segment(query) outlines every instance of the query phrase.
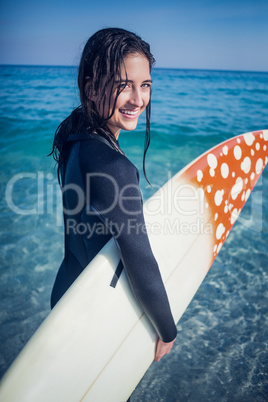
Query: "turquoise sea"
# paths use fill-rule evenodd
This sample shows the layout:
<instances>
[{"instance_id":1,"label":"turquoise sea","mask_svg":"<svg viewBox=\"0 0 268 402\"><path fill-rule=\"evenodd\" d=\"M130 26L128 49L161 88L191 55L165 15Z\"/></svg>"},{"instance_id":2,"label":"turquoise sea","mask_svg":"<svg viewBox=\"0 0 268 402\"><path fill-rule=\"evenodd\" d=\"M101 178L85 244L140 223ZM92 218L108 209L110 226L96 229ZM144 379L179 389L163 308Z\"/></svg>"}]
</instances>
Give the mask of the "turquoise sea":
<instances>
[{"instance_id":1,"label":"turquoise sea","mask_svg":"<svg viewBox=\"0 0 268 402\"><path fill-rule=\"evenodd\" d=\"M45 156L50 152L55 130L59 124L79 102L76 87L76 68L66 67L0 66L1 93L0 102L0 132L1 164L0 185L1 192L0 215L0 375L2 376L22 348L50 311L49 301L52 285L63 254L63 229L61 215L60 197L53 158ZM206 278L178 325L178 337L172 352L159 363L154 362L131 396L131 402L182 402L234 401L249 402L263 402L268 400L268 286L268 170L266 169ZM152 140L147 159L147 174L152 184L153 190L142 177L142 161L145 121L142 115L136 132L120 134L120 146L141 171L141 187L145 201L165 181L197 156L218 143L241 133L268 128L268 73L153 69Z\"/></svg>"}]
</instances>

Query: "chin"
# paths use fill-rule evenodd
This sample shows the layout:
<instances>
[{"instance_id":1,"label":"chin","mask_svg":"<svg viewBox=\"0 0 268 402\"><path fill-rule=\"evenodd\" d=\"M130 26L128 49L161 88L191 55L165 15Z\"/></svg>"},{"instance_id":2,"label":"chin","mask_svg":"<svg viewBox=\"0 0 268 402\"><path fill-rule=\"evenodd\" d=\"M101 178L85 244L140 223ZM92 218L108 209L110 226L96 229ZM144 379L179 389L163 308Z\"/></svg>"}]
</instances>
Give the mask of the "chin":
<instances>
[{"instance_id":1,"label":"chin","mask_svg":"<svg viewBox=\"0 0 268 402\"><path fill-rule=\"evenodd\" d=\"M137 126L137 122L134 123L125 125L122 125L122 129L125 131L131 131L135 130Z\"/></svg>"}]
</instances>

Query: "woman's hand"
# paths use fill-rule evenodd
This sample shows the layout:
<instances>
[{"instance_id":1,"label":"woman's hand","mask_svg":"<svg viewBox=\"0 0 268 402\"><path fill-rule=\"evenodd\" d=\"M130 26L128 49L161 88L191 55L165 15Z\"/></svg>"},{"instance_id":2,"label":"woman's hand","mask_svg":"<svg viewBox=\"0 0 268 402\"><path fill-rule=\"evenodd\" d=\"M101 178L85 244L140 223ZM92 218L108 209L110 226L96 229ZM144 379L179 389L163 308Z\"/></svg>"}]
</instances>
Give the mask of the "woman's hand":
<instances>
[{"instance_id":1,"label":"woman's hand","mask_svg":"<svg viewBox=\"0 0 268 402\"><path fill-rule=\"evenodd\" d=\"M171 342L166 343L159 339L157 344L154 361L160 361L160 360L164 355L169 353L175 341L175 339Z\"/></svg>"}]
</instances>

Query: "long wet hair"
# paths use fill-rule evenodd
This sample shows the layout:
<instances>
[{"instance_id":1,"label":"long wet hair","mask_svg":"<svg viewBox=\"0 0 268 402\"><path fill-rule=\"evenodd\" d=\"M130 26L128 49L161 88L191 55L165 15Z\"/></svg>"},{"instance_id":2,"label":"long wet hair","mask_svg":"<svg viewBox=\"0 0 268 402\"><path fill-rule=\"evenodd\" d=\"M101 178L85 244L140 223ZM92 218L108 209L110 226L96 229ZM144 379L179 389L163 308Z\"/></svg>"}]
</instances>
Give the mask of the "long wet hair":
<instances>
[{"instance_id":1,"label":"long wet hair","mask_svg":"<svg viewBox=\"0 0 268 402\"><path fill-rule=\"evenodd\" d=\"M116 28L107 28L99 31L89 38L84 48L79 65L78 76L78 83L81 105L76 108L58 127L55 133L52 152L51 153L58 164L58 177L60 182L60 172L62 168L64 169L68 157L70 145L67 141L70 134L89 132L100 135L110 142L111 146L119 152L123 153L121 150L115 137L107 126L107 122L114 113L116 101L120 93L123 89L120 83L115 84L115 80L121 80L121 68L124 67L124 58L131 54L137 53L145 56L149 63L150 72L155 60L150 51L150 46L137 35L124 29ZM146 131L144 147L143 164L143 169L146 180L148 181L145 169L145 156L150 144L150 127L151 99L146 108ZM112 105L112 94L116 94L114 101Z\"/></svg>"}]
</instances>

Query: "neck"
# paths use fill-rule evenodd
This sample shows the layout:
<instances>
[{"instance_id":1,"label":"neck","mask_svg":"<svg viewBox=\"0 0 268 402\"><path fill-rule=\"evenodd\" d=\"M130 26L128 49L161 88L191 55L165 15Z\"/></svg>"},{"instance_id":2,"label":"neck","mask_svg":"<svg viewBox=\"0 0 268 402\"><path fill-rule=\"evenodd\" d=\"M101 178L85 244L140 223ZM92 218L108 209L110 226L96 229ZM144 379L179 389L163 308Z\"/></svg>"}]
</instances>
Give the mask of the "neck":
<instances>
[{"instance_id":1,"label":"neck","mask_svg":"<svg viewBox=\"0 0 268 402\"><path fill-rule=\"evenodd\" d=\"M113 133L116 139L117 140L118 140L120 132L120 130L119 130L115 133Z\"/></svg>"}]
</instances>

